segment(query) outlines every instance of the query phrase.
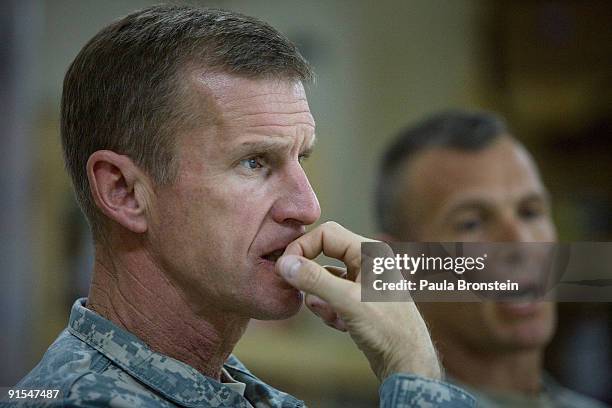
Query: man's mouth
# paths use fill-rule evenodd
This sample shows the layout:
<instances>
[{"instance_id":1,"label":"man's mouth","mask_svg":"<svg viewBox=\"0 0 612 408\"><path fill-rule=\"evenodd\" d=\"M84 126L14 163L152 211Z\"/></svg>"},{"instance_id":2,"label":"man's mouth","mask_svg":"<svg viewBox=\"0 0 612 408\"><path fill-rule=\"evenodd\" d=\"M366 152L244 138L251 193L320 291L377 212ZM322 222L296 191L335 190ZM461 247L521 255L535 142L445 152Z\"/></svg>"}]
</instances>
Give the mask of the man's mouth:
<instances>
[{"instance_id":1,"label":"man's mouth","mask_svg":"<svg viewBox=\"0 0 612 408\"><path fill-rule=\"evenodd\" d=\"M529 303L539 301L541 301L544 294L541 286L534 284L530 285L520 285L518 291L498 291L488 292L484 291L480 294L484 297L503 302L518 303Z\"/></svg>"},{"instance_id":2,"label":"man's mouth","mask_svg":"<svg viewBox=\"0 0 612 408\"><path fill-rule=\"evenodd\" d=\"M276 250L262 256L262 258L270 262L274 263L281 257L285 250L285 248L281 248L281 249Z\"/></svg>"}]
</instances>

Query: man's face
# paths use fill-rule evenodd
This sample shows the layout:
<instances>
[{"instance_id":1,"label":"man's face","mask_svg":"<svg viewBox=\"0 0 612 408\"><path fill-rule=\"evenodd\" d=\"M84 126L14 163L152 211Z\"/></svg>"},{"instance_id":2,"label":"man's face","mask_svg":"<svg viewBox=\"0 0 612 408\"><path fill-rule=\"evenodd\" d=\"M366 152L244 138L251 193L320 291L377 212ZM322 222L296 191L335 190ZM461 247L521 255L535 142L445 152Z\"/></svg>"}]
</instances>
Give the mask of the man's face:
<instances>
[{"instance_id":1,"label":"man's face","mask_svg":"<svg viewBox=\"0 0 612 408\"><path fill-rule=\"evenodd\" d=\"M197 99L206 100L209 106L199 108L217 112L213 124L207 124L178 137L177 148L179 172L175 183L157 189L154 222L150 229L152 252L180 293L197 313L215 310L250 318L269 319L285 318L295 313L301 305L301 293L281 280L274 272L275 261L290 242L304 233L306 225L314 223L320 217L320 207L300 162L309 154L315 139L315 124L301 83L276 80L251 80L225 74L218 74L205 80L190 78Z\"/></svg>"},{"instance_id":2,"label":"man's face","mask_svg":"<svg viewBox=\"0 0 612 408\"><path fill-rule=\"evenodd\" d=\"M534 163L524 148L508 137L501 137L480 151L463 151L450 149L434 148L422 152L406 165L402 182L407 193L402 205L405 210L407 234L402 239L427 242L494 242L498 241L517 242L551 242L556 240L556 232L551 219L547 194ZM438 341L461 342L464 346L482 351L487 350L525 349L544 346L553 334L555 325L555 307L553 303L515 302L498 303L485 302L481 303L428 303L420 306L431 325L432 330Z\"/></svg>"}]
</instances>

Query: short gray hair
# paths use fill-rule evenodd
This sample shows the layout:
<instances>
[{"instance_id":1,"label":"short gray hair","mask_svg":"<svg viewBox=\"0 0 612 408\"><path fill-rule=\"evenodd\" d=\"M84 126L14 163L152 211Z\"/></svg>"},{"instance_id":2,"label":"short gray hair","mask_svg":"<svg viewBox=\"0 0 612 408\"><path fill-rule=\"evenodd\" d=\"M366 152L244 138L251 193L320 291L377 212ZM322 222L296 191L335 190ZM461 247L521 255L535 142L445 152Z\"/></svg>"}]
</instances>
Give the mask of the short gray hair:
<instances>
[{"instance_id":1,"label":"short gray hair","mask_svg":"<svg viewBox=\"0 0 612 408\"><path fill-rule=\"evenodd\" d=\"M95 238L103 233L104 218L97 208L92 198L86 172L86 163L93 152L104 149L127 155L146 171L157 184L169 183L176 177L175 148L175 132L196 125L193 115L188 115L189 101L181 87L181 75L190 64L213 72L233 74L248 78L274 78L306 82L313 80L312 69L293 43L271 26L257 19L233 12L216 9L206 9L184 6L154 6L130 14L114 22L100 31L84 46L68 69L64 81L61 109L61 135L66 165L73 182L78 203L88 219ZM203 115L214 116L213 111Z\"/></svg>"}]
</instances>

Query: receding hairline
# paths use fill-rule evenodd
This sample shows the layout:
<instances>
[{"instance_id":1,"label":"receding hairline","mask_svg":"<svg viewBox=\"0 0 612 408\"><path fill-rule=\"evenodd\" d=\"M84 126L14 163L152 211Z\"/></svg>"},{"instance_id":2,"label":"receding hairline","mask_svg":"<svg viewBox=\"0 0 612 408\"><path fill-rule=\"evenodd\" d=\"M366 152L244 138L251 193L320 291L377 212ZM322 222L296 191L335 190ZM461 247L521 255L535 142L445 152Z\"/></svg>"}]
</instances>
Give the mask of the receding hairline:
<instances>
[{"instance_id":1,"label":"receding hairline","mask_svg":"<svg viewBox=\"0 0 612 408\"><path fill-rule=\"evenodd\" d=\"M218 94L221 89L235 86L236 80L244 80L256 82L276 82L293 86L297 86L304 91L305 101L307 102L305 91L307 82L298 76L278 74L247 75L230 72L221 68L211 68L193 61L178 67L175 77L175 85L179 91L175 97L177 105L176 110L182 110L185 115L193 114L191 119L199 118L188 123L182 122L183 129L177 130L191 130L200 126L216 123L222 118L222 108L218 102Z\"/></svg>"},{"instance_id":2,"label":"receding hairline","mask_svg":"<svg viewBox=\"0 0 612 408\"><path fill-rule=\"evenodd\" d=\"M377 179L375 199L376 220L382 232L390 234L399 234L399 225L403 219L399 216L396 185L399 174L399 167L407 161L411 160L419 153L433 147L451 147L460 150L479 150L489 144L501 134L510 133L504 120L494 112L452 109L436 113L398 131L394 139L388 146L381 157Z\"/></svg>"},{"instance_id":3,"label":"receding hairline","mask_svg":"<svg viewBox=\"0 0 612 408\"><path fill-rule=\"evenodd\" d=\"M224 126L232 121L232 117L227 117L228 100L224 98L229 97L229 104L239 101L243 96L254 99L261 96L271 95L267 91L252 95L247 91L242 95L234 93L245 89L245 85L278 83L280 92L276 95L301 93L307 109L302 112L286 112L290 113L301 113L309 117L298 123L310 129L300 148L299 155L304 156L309 156L313 149L316 139L314 119L309 109L304 84L301 79L290 76L273 76L255 77L245 76L220 70L210 70L204 67L192 66L185 70L186 74L182 79L184 92L190 93L193 99L191 103L185 104L184 108L199 111L204 111L207 116L200 121L194 120L194 122L180 129L176 136L187 135L204 126ZM239 151L251 150L255 147L262 152L276 150L287 144L283 141L265 140L259 140L255 133L250 140L241 141L234 147ZM266 124L271 130L277 126L286 127L286 124ZM282 99L271 103L284 103ZM278 132L272 131L273 136ZM281 92L284 88L288 92ZM240 81L248 81L246 84ZM290 88L299 90L289 90ZM201 104L206 104L205 108Z\"/></svg>"},{"instance_id":4,"label":"receding hairline","mask_svg":"<svg viewBox=\"0 0 612 408\"><path fill-rule=\"evenodd\" d=\"M501 143L509 142L522 153L526 153L530 162L537 174L539 174L535 162L522 143L509 133L501 133L496 135L491 141L475 149L467 149L455 146L435 145L426 146L410 156L404 157L396 167L394 178L396 188L392 191L393 199L392 209L394 218L399 227L398 230L406 231L409 226L415 226L418 220L413 219L418 209L417 201L412 202L412 200L418 200L420 190L418 186L423 180L415 181L417 166L431 154L437 154L441 152L447 152L453 154L477 155L494 148Z\"/></svg>"},{"instance_id":5,"label":"receding hairline","mask_svg":"<svg viewBox=\"0 0 612 408\"><path fill-rule=\"evenodd\" d=\"M402 230L407 230L407 226L416 226L419 221L412 218L419 209L419 197L421 196L423 179L415 180L417 169L429 155L447 152L452 154L475 155L480 155L508 142L518 159L536 179L538 187L526 192L524 198L541 198L546 204L550 204L550 194L542 180L541 175L534 158L521 142L509 133L499 134L489 143L476 150L467 150L456 147L430 145L402 161L397 168L396 179L396 188L394 192L394 199L396 204L394 208L396 221L402 224ZM470 192L458 198L447 204L452 208L458 205L479 203L483 200L470 198ZM404 216L397 216L401 211Z\"/></svg>"}]
</instances>

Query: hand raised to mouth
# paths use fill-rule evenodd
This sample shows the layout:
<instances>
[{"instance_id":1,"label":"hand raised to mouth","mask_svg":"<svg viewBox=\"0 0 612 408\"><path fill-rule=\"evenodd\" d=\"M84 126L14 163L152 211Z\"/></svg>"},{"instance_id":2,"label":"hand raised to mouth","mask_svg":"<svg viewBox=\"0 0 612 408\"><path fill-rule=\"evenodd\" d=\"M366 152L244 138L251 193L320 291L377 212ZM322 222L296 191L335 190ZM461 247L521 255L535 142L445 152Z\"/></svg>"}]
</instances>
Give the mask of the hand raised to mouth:
<instances>
[{"instance_id":1,"label":"hand raised to mouth","mask_svg":"<svg viewBox=\"0 0 612 408\"><path fill-rule=\"evenodd\" d=\"M361 243L374 241L356 234L333 222L328 222L305 234L288 245L283 255L276 264L276 271L291 285L307 294L306 304L328 324L341 330L346 330L368 360L372 369L380 381L397 372L410 373L436 379L441 378L441 369L425 323L413 302L362 302L360 281L361 267ZM311 260L321 253L341 261L346 265L346 275L342 268L329 267L325 268Z\"/></svg>"}]
</instances>

